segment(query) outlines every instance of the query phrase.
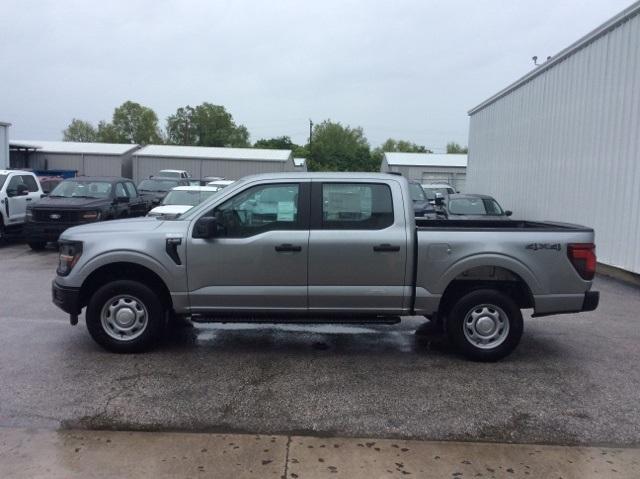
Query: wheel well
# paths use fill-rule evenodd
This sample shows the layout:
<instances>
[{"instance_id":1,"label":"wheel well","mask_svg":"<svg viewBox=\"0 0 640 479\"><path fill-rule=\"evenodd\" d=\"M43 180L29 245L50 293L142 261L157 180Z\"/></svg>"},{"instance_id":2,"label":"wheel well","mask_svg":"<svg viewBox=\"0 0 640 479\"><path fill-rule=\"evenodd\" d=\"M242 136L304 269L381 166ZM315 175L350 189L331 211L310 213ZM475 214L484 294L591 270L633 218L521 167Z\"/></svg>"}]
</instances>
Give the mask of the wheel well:
<instances>
[{"instance_id":1,"label":"wheel well","mask_svg":"<svg viewBox=\"0 0 640 479\"><path fill-rule=\"evenodd\" d=\"M102 286L108 282L123 279L138 281L154 290L158 296L168 309L173 307L171 297L169 290L162 279L155 273L149 269L138 264L125 262L116 262L101 267L92 272L82 285L80 291L80 302L81 306L86 306L94 293Z\"/></svg>"},{"instance_id":2,"label":"wheel well","mask_svg":"<svg viewBox=\"0 0 640 479\"><path fill-rule=\"evenodd\" d=\"M443 294L439 310L441 314L446 315L457 299L470 292L479 289L493 289L503 292L511 297L521 309L533 308L534 304L533 296L530 289L525 281L517 274L503 267L485 266L470 269L460 274L450 282Z\"/></svg>"}]
</instances>

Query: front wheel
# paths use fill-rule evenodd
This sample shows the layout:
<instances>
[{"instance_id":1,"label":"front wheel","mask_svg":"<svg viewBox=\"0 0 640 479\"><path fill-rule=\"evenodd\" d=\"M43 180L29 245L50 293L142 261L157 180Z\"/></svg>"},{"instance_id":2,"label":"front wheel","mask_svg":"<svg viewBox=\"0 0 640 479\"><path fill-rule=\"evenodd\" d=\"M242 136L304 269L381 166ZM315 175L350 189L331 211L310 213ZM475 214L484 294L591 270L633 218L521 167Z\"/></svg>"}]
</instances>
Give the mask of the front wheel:
<instances>
[{"instance_id":1,"label":"front wheel","mask_svg":"<svg viewBox=\"0 0 640 479\"><path fill-rule=\"evenodd\" d=\"M448 336L458 351L470 359L480 361L495 361L503 358L509 354L517 347L523 332L523 321L521 311L515 302L508 296L500 291L489 289L479 289L466 294L455 303L449 312L446 323Z\"/></svg>"},{"instance_id":2,"label":"front wheel","mask_svg":"<svg viewBox=\"0 0 640 479\"><path fill-rule=\"evenodd\" d=\"M29 241L28 244L31 249L35 251L40 251L45 249L46 247L46 242L42 241Z\"/></svg>"},{"instance_id":3,"label":"front wheel","mask_svg":"<svg viewBox=\"0 0 640 479\"><path fill-rule=\"evenodd\" d=\"M107 283L96 291L89 301L86 311L86 323L90 334L95 341L109 351L120 353L134 353L146 351L156 344L162 333L165 319L165 311L162 303L154 292L148 287L136 281L124 280L118 280Z\"/></svg>"}]
</instances>

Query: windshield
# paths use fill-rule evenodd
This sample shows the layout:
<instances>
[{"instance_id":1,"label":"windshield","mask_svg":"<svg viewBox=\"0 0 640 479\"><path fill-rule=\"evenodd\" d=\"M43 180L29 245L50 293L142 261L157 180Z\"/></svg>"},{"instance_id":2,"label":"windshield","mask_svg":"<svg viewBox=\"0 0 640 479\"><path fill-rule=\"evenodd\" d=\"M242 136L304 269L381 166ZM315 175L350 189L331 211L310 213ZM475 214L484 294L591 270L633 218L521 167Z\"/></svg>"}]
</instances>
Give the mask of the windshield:
<instances>
[{"instance_id":1,"label":"windshield","mask_svg":"<svg viewBox=\"0 0 640 479\"><path fill-rule=\"evenodd\" d=\"M410 193L412 201L416 202L417 201L424 201L428 200L423 189L421 185L416 183L410 183L409 185L410 189Z\"/></svg>"},{"instance_id":2,"label":"windshield","mask_svg":"<svg viewBox=\"0 0 640 479\"><path fill-rule=\"evenodd\" d=\"M450 214L457 215L479 215L500 216L504 214L502 210L495 200L491 199L475 198L457 198L449 201L448 210Z\"/></svg>"},{"instance_id":3,"label":"windshield","mask_svg":"<svg viewBox=\"0 0 640 479\"><path fill-rule=\"evenodd\" d=\"M199 191L177 190L171 190L162 202L163 205L185 205L196 206L217 192L213 191Z\"/></svg>"},{"instance_id":4,"label":"windshield","mask_svg":"<svg viewBox=\"0 0 640 479\"><path fill-rule=\"evenodd\" d=\"M56 186L51 193L49 197L82 198L106 198L110 196L112 186L111 182L101 181L65 180Z\"/></svg>"},{"instance_id":5,"label":"windshield","mask_svg":"<svg viewBox=\"0 0 640 479\"><path fill-rule=\"evenodd\" d=\"M165 179L165 180L147 179L140 182L138 186L139 191L165 192L169 191L174 187L178 186L178 180Z\"/></svg>"}]
</instances>

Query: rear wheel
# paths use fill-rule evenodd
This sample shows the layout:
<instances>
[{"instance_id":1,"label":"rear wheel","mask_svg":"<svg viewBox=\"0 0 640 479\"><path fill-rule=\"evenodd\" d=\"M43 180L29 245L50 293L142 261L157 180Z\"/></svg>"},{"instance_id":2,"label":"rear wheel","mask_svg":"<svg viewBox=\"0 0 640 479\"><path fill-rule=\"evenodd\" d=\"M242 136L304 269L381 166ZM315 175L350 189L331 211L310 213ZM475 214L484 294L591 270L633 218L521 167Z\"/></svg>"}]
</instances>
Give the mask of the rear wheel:
<instances>
[{"instance_id":1,"label":"rear wheel","mask_svg":"<svg viewBox=\"0 0 640 479\"><path fill-rule=\"evenodd\" d=\"M113 352L124 353L133 353L146 351L156 344L162 333L165 320L165 310L162 303L151 289L139 282L126 280L118 280L106 284L97 290L90 299L86 311L86 321L87 327L93 339L103 347Z\"/></svg>"},{"instance_id":2,"label":"rear wheel","mask_svg":"<svg viewBox=\"0 0 640 479\"><path fill-rule=\"evenodd\" d=\"M44 250L46 246L46 242L42 241L32 241L28 242L28 244L31 249L35 251L39 251Z\"/></svg>"},{"instance_id":3,"label":"rear wheel","mask_svg":"<svg viewBox=\"0 0 640 479\"><path fill-rule=\"evenodd\" d=\"M449 312L446 323L448 336L458 351L470 359L481 361L495 361L503 358L509 354L517 347L523 332L523 321L521 311L515 302L508 296L500 291L489 289L481 289L465 294L455 303Z\"/></svg>"}]
</instances>

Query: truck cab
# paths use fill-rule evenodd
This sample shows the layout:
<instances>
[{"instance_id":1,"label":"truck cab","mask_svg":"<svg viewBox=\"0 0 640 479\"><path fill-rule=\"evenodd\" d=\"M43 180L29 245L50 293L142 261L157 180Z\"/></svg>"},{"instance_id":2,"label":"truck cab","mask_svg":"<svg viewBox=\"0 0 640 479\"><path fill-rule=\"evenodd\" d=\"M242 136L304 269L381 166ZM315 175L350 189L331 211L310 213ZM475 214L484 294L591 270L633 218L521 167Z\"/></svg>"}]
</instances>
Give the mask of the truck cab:
<instances>
[{"instance_id":1,"label":"truck cab","mask_svg":"<svg viewBox=\"0 0 640 479\"><path fill-rule=\"evenodd\" d=\"M27 206L39 200L44 194L37 178L35 174L29 171L11 170L0 170L0 240L4 237L20 230L26 222L26 216Z\"/></svg>"}]
</instances>

